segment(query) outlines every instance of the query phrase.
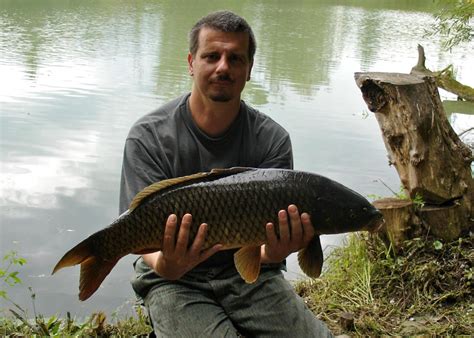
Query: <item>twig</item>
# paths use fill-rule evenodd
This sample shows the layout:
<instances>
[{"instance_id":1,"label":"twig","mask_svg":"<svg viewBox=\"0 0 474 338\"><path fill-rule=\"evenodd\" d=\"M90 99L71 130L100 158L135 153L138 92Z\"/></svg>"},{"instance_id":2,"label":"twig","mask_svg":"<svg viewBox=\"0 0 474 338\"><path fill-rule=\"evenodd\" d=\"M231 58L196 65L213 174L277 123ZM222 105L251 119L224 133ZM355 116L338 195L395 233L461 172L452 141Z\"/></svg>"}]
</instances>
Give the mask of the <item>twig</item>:
<instances>
[{"instance_id":1,"label":"twig","mask_svg":"<svg viewBox=\"0 0 474 338\"><path fill-rule=\"evenodd\" d=\"M472 128L469 128L466 130L462 132L458 135L460 137L466 133L471 131L474 130L474 127L470 127Z\"/></svg>"},{"instance_id":2,"label":"twig","mask_svg":"<svg viewBox=\"0 0 474 338\"><path fill-rule=\"evenodd\" d=\"M398 194L393 190L384 182L383 181L383 180L379 178L378 180L389 190L395 195L393 196L398 196Z\"/></svg>"},{"instance_id":3,"label":"twig","mask_svg":"<svg viewBox=\"0 0 474 338\"><path fill-rule=\"evenodd\" d=\"M11 309L8 310L18 319L23 323L29 327L34 331L36 331L34 327L25 319L15 311Z\"/></svg>"}]
</instances>

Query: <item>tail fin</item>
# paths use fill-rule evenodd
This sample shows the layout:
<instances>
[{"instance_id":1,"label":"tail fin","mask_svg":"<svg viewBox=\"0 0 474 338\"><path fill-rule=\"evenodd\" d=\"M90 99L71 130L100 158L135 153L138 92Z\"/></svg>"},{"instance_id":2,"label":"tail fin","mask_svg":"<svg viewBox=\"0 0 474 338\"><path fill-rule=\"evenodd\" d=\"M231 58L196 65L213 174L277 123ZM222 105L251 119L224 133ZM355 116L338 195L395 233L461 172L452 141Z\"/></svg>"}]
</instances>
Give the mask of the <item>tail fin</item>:
<instances>
[{"instance_id":1,"label":"tail fin","mask_svg":"<svg viewBox=\"0 0 474 338\"><path fill-rule=\"evenodd\" d=\"M67 252L60 260L56 265L53 270L52 274L56 273L59 270L65 267L73 266L81 263L93 255L90 242L90 238L88 238L83 241Z\"/></svg>"},{"instance_id":2,"label":"tail fin","mask_svg":"<svg viewBox=\"0 0 474 338\"><path fill-rule=\"evenodd\" d=\"M67 252L56 265L53 270L53 274L62 268L81 264L80 280L79 287L79 299L82 301L88 299L98 288L102 282L119 260L119 258L113 261L107 261L100 257L95 255L92 250L91 242L89 237Z\"/></svg>"}]
</instances>

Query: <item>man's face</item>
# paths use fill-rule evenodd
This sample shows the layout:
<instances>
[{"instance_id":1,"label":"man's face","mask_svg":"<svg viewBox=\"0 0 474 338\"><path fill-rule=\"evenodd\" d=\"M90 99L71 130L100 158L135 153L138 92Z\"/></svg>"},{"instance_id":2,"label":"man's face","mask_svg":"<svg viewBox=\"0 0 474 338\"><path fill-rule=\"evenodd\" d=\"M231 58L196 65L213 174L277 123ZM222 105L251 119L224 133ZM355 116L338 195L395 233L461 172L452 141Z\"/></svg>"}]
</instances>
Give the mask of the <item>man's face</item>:
<instances>
[{"instance_id":1,"label":"man's face","mask_svg":"<svg viewBox=\"0 0 474 338\"><path fill-rule=\"evenodd\" d=\"M236 99L240 99L240 95L246 83L250 78L250 74L252 66L248 56L249 42L249 37L248 33L227 33L204 27L200 30L198 48L195 55L188 54L189 71L194 79L194 85L193 90L197 90L198 94L215 102L226 102Z\"/></svg>"}]
</instances>

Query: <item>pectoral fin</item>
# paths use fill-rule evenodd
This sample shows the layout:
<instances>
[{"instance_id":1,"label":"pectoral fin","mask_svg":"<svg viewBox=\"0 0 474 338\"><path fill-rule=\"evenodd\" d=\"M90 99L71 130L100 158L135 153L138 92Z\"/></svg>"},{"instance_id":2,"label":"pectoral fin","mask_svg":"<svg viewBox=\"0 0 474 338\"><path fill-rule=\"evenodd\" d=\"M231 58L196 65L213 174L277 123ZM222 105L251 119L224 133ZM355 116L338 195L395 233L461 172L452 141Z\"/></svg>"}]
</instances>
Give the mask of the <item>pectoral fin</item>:
<instances>
[{"instance_id":1,"label":"pectoral fin","mask_svg":"<svg viewBox=\"0 0 474 338\"><path fill-rule=\"evenodd\" d=\"M243 247L234 254L234 262L237 270L246 283L250 284L255 282L259 276L261 263L261 250L260 246L246 246L248 247Z\"/></svg>"},{"instance_id":2,"label":"pectoral fin","mask_svg":"<svg viewBox=\"0 0 474 338\"><path fill-rule=\"evenodd\" d=\"M153 253L160 250L160 248L145 248L147 249L142 249L137 251L131 252L134 254L138 255L142 255L146 254Z\"/></svg>"},{"instance_id":3,"label":"pectoral fin","mask_svg":"<svg viewBox=\"0 0 474 338\"><path fill-rule=\"evenodd\" d=\"M319 236L315 236L310 242L307 247L301 249L298 253L298 259L299 265L303 272L310 277L315 278L319 277L321 273L322 269L323 261L323 254L320 240Z\"/></svg>"}]
</instances>

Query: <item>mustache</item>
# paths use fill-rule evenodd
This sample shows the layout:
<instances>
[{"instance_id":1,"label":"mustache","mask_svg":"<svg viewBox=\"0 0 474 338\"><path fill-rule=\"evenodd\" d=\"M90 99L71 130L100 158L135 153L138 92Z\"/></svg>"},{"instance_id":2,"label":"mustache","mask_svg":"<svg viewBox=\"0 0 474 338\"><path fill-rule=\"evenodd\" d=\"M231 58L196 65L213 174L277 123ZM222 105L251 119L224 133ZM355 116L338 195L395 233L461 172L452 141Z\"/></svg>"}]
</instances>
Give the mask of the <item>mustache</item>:
<instances>
[{"instance_id":1,"label":"mustache","mask_svg":"<svg viewBox=\"0 0 474 338\"><path fill-rule=\"evenodd\" d=\"M233 82L233 81L229 74L223 73L225 74L220 74L211 79L211 82Z\"/></svg>"}]
</instances>

